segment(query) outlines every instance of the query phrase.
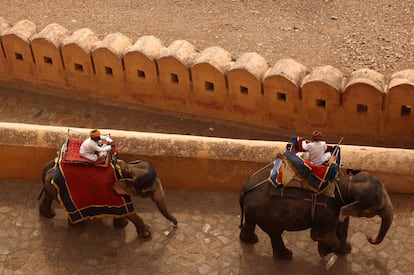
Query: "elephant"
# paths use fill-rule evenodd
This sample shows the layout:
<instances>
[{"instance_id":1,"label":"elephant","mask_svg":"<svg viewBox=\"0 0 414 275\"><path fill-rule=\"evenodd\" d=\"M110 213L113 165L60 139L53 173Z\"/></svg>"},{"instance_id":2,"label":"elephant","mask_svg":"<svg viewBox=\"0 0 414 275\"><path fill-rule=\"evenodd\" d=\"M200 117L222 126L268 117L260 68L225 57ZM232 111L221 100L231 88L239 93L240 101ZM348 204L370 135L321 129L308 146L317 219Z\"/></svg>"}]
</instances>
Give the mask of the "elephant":
<instances>
[{"instance_id":1,"label":"elephant","mask_svg":"<svg viewBox=\"0 0 414 275\"><path fill-rule=\"evenodd\" d=\"M333 184L335 184L334 198L322 194L316 196L312 191L294 187L286 187L280 190L271 185L268 180L270 168L260 170L250 176L241 189L239 200L241 211L240 233L239 237L241 241L250 244L258 243L258 238L255 232L256 224L271 238L273 257L282 260L292 260L292 252L285 245L281 235L285 231L300 231L310 228L310 235L311 239L318 242L318 253L322 258L332 252L338 255L343 255L351 252L351 246L347 239L350 216L357 217L366 217L370 218L377 215L381 218L381 224L377 238L366 237L371 244L378 244L382 242L393 220L393 206L384 185L373 175L365 170L353 175L347 175L340 170ZM313 209L312 201L316 203Z\"/></svg>"},{"instance_id":2,"label":"elephant","mask_svg":"<svg viewBox=\"0 0 414 275\"><path fill-rule=\"evenodd\" d=\"M120 195L127 195L143 197L150 197L157 206L162 215L167 219L173 223L175 228L177 225L177 220L168 210L166 205L164 189L158 176L150 162L137 160L133 161L127 163L121 159L117 159L116 162L120 169L123 177L114 183L113 189ZM51 206L54 199L57 199L58 192L52 183L56 171L55 160L51 160L44 165L42 172L43 189L39 196L40 201L39 208L40 215L47 218L54 218L55 212ZM147 239L151 236L151 229L135 211L124 218L114 218L113 224L115 228L121 228L127 225L128 220L132 222L136 228L138 238Z\"/></svg>"}]
</instances>

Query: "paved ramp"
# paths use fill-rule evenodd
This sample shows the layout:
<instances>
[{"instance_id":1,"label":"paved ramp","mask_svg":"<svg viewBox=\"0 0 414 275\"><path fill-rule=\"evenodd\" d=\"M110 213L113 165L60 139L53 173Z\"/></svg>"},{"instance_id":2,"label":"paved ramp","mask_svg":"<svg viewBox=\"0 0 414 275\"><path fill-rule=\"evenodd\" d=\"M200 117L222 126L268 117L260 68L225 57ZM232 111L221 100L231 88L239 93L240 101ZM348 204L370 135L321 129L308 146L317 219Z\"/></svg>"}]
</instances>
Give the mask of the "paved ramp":
<instances>
[{"instance_id":1,"label":"paved ramp","mask_svg":"<svg viewBox=\"0 0 414 275\"><path fill-rule=\"evenodd\" d=\"M396 212L393 224L383 243L377 246L369 245L364 234L377 235L380 219L351 219L349 239L353 247L352 252L344 257L338 257L328 273L326 269L332 255L322 258L317 255L317 244L309 239L309 231L297 232L288 232L284 234L286 245L293 250L294 258L289 262L273 260L269 238L259 229L257 230L260 240L256 245L244 245L238 240L239 210L237 193L192 192L175 190L167 190L167 199L171 210L179 221L178 228L174 228L157 210L150 199L134 199L136 211L140 212L153 231L153 238L144 242L136 239L136 233L132 223L123 229L113 229L109 219L93 220L75 227L68 225L66 215L58 205L57 217L50 220L39 217L37 207L37 196L41 188L41 183L17 182L2 181L0 187L0 274L200 274L387 274L410 274L414 268L414 212L412 208L413 195L404 195L392 196Z\"/></svg>"}]
</instances>

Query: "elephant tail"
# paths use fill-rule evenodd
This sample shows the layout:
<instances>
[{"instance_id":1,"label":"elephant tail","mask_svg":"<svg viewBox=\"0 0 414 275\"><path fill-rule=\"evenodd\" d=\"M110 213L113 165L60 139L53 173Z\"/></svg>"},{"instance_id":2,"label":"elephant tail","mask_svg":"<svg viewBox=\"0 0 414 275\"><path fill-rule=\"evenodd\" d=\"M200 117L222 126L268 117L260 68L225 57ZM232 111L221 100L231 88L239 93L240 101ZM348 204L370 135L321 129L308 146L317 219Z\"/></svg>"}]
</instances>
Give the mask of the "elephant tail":
<instances>
[{"instance_id":1,"label":"elephant tail","mask_svg":"<svg viewBox=\"0 0 414 275\"><path fill-rule=\"evenodd\" d=\"M263 180L258 183L250 182L250 183L248 182L242 187L240 192L239 201L241 212L240 219L241 217L240 229L243 225L245 216L244 205L244 200L245 196L248 192L252 191L264 183L267 182L267 179Z\"/></svg>"},{"instance_id":2,"label":"elephant tail","mask_svg":"<svg viewBox=\"0 0 414 275\"><path fill-rule=\"evenodd\" d=\"M42 196L45 192L46 191L45 187L46 183L46 178L47 172L55 166L57 160L53 159L53 160L48 161L44 166L42 170L41 177L43 185L43 187L39 195L38 196L38 200L40 200Z\"/></svg>"},{"instance_id":3,"label":"elephant tail","mask_svg":"<svg viewBox=\"0 0 414 275\"><path fill-rule=\"evenodd\" d=\"M38 196L37 200L40 200L45 191L45 187L44 186Z\"/></svg>"},{"instance_id":4,"label":"elephant tail","mask_svg":"<svg viewBox=\"0 0 414 275\"><path fill-rule=\"evenodd\" d=\"M246 192L245 188L242 188L240 192L239 201L241 213L240 214L240 223L239 228L241 229L244 223L244 199Z\"/></svg>"}]
</instances>

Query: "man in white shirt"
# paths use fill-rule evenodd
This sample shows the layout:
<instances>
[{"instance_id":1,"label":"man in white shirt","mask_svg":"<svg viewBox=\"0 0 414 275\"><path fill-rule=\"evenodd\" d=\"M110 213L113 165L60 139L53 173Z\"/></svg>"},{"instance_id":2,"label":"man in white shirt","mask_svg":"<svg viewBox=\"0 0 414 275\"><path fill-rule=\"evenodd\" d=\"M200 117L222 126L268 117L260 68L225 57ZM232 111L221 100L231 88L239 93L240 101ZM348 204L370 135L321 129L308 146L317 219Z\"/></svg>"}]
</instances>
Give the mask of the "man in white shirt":
<instances>
[{"instance_id":1,"label":"man in white shirt","mask_svg":"<svg viewBox=\"0 0 414 275\"><path fill-rule=\"evenodd\" d=\"M111 144L113 141L110 137L106 136L102 136L100 135L100 131L97 129L95 129L90 132L90 137L88 138L81 144L79 152L81 156L92 161L96 161L97 160L99 154L99 157L103 157L107 155L107 152L111 150ZM101 140L105 140L108 144L104 145L100 144Z\"/></svg>"},{"instance_id":2,"label":"man in white shirt","mask_svg":"<svg viewBox=\"0 0 414 275\"><path fill-rule=\"evenodd\" d=\"M322 133L318 131L314 131L312 135L312 142L308 143L307 144L305 140L302 141L302 148L307 151L309 152L309 158L310 162L314 165L321 165L325 162L328 161L331 157L331 153L329 152L325 152L327 149L327 145L325 141L321 141L322 135Z\"/></svg>"}]
</instances>

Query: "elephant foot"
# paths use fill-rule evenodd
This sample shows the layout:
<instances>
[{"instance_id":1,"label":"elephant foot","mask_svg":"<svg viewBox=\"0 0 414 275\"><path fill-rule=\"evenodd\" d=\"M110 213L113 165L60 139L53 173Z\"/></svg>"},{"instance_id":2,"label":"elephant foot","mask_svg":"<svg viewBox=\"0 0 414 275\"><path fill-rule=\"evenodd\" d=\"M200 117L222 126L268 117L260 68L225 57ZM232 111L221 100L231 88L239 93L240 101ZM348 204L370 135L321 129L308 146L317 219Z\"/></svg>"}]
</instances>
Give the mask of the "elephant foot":
<instances>
[{"instance_id":1,"label":"elephant foot","mask_svg":"<svg viewBox=\"0 0 414 275\"><path fill-rule=\"evenodd\" d=\"M274 251L273 253L273 257L279 260L292 260L293 254L289 249L284 249L286 250L278 251Z\"/></svg>"},{"instance_id":2,"label":"elephant foot","mask_svg":"<svg viewBox=\"0 0 414 275\"><path fill-rule=\"evenodd\" d=\"M250 234L247 233L242 230L239 237L241 241L245 242L243 243L253 244L257 243L259 240L257 234L254 233Z\"/></svg>"},{"instance_id":3,"label":"elephant foot","mask_svg":"<svg viewBox=\"0 0 414 275\"><path fill-rule=\"evenodd\" d=\"M144 229L139 231L138 232L137 230L138 238L145 240L150 238L151 236L151 230L150 226L149 226L145 224L144 225Z\"/></svg>"},{"instance_id":4,"label":"elephant foot","mask_svg":"<svg viewBox=\"0 0 414 275\"><path fill-rule=\"evenodd\" d=\"M327 246L327 245L320 242L318 242L318 252L321 257L324 257L333 251Z\"/></svg>"},{"instance_id":5,"label":"elephant foot","mask_svg":"<svg viewBox=\"0 0 414 275\"><path fill-rule=\"evenodd\" d=\"M341 255L349 254L351 252L352 248L350 243L349 242L345 242L344 246L339 249L340 250L335 251L336 254Z\"/></svg>"},{"instance_id":6,"label":"elephant foot","mask_svg":"<svg viewBox=\"0 0 414 275\"><path fill-rule=\"evenodd\" d=\"M113 220L113 224L114 228L120 229L126 227L128 223L128 220L124 218L114 218Z\"/></svg>"},{"instance_id":7,"label":"elephant foot","mask_svg":"<svg viewBox=\"0 0 414 275\"><path fill-rule=\"evenodd\" d=\"M51 208L48 208L40 207L39 210L40 215L46 218L52 218L56 215L55 211Z\"/></svg>"},{"instance_id":8,"label":"elephant foot","mask_svg":"<svg viewBox=\"0 0 414 275\"><path fill-rule=\"evenodd\" d=\"M244 242L244 243L253 244L257 243L259 240L257 235L254 231L254 227L249 227L244 224L241 228L240 234L239 236L240 240Z\"/></svg>"}]
</instances>

